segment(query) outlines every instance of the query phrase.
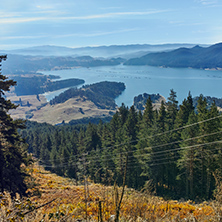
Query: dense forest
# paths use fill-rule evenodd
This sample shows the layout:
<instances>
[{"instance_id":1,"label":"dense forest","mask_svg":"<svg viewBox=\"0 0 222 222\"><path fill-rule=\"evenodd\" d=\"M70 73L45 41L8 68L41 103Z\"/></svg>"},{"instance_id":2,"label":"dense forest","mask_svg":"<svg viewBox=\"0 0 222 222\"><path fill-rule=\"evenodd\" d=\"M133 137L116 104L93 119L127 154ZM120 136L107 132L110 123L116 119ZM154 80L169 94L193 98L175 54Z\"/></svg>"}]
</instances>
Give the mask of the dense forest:
<instances>
[{"instance_id":1,"label":"dense forest","mask_svg":"<svg viewBox=\"0 0 222 222\"><path fill-rule=\"evenodd\" d=\"M73 88L71 88L60 94L50 101L51 106L52 105L60 103L63 103L69 99L72 98L79 96L85 99L87 99L91 101L98 107L102 109L115 109L116 107L115 101L114 99L118 96L125 90L125 86L124 83L112 82L105 81L101 82L89 85L85 85L79 89Z\"/></svg>"},{"instance_id":2,"label":"dense forest","mask_svg":"<svg viewBox=\"0 0 222 222\"><path fill-rule=\"evenodd\" d=\"M37 75L33 75L35 76L27 77L16 76L12 78L18 83L15 87L15 91L16 95L20 96L25 95L35 95L44 93L49 91L53 91L65 88L76 86L82 84L84 84L84 80L75 78L63 80L53 81L52 82L50 78L54 76Z\"/></svg>"},{"instance_id":3,"label":"dense forest","mask_svg":"<svg viewBox=\"0 0 222 222\"><path fill-rule=\"evenodd\" d=\"M29 145L28 149L35 157L40 159L40 163L47 169L58 174L75 179L76 183L82 180L82 175L88 175L93 181L106 184L122 184L125 166L127 166L126 183L128 187L139 189L149 184L150 189L158 195L171 198L182 198L198 200L208 199L212 197L215 187L215 175L221 175L222 164L221 160L222 156L221 147L221 117L214 102L209 108L205 97L200 95L197 102L197 108L195 111L191 94L178 106L177 96L175 91L171 89L169 97L166 103L162 102L159 110L154 110L150 96L147 101L144 112L136 112L134 106L128 108L123 104L113 116L109 123L103 123L102 121L98 124L55 126L44 124L40 124L33 122L27 122L27 129L21 131L22 136L24 137Z\"/></svg>"}]
</instances>

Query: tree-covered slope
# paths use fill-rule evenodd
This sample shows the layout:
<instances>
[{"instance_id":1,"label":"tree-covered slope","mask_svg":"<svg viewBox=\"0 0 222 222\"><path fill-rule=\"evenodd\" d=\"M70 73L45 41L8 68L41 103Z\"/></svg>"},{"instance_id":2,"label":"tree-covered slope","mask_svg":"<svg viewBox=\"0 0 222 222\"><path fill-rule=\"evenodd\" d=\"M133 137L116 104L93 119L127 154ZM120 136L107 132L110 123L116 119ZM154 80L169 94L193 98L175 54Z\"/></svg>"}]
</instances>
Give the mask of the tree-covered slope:
<instances>
[{"instance_id":1,"label":"tree-covered slope","mask_svg":"<svg viewBox=\"0 0 222 222\"><path fill-rule=\"evenodd\" d=\"M206 68L222 68L222 43L220 43L204 48L205 47L196 46L192 48L180 48L169 52L165 52L151 53L146 55L139 58L130 59L123 64L128 65L149 65L153 66L176 67L188 67L205 69Z\"/></svg>"},{"instance_id":2,"label":"tree-covered slope","mask_svg":"<svg viewBox=\"0 0 222 222\"><path fill-rule=\"evenodd\" d=\"M39 124L27 122L27 129L22 131L22 135L26 138L29 145L29 150L35 157L40 158L41 164L55 173L73 178L76 182L81 182L81 177L88 176L95 182L110 184L116 183L120 186L123 182L123 174L125 166L127 165L126 183L127 187L138 189L149 187L149 191L154 191L159 196L175 198L193 199L198 201L212 198L216 187L217 180L216 175L220 177L222 173L221 160L221 137L222 117L214 103L209 107L206 99L202 95L198 98L196 111L193 102L192 96L189 94L178 107L178 103L176 94L172 89L166 103L163 100L159 109L155 111L150 96L146 103L144 112L136 112L134 105L129 108L122 105L113 116L109 123L102 123L102 120L98 125L90 123L82 127L76 125L52 126L45 124Z\"/></svg>"},{"instance_id":3,"label":"tree-covered slope","mask_svg":"<svg viewBox=\"0 0 222 222\"><path fill-rule=\"evenodd\" d=\"M72 88L67 90L54 98L50 102L51 106L52 105L60 103L63 103L69 99L72 98L80 96L81 97L91 101L98 107L104 109L115 109L116 107L115 101L114 99L118 96L125 90L125 86L124 83L113 82L103 81L105 82L101 82L89 85L84 86L80 89L76 89Z\"/></svg>"},{"instance_id":4,"label":"tree-covered slope","mask_svg":"<svg viewBox=\"0 0 222 222\"><path fill-rule=\"evenodd\" d=\"M15 92L17 96L26 95L33 95L45 93L45 92L58 90L64 88L73 87L84 83L85 81L81 79L77 79L75 78L63 80L53 81L47 76L43 75L29 75L27 76L16 76L13 78L16 82L17 80L17 85L15 87Z\"/></svg>"}]
</instances>

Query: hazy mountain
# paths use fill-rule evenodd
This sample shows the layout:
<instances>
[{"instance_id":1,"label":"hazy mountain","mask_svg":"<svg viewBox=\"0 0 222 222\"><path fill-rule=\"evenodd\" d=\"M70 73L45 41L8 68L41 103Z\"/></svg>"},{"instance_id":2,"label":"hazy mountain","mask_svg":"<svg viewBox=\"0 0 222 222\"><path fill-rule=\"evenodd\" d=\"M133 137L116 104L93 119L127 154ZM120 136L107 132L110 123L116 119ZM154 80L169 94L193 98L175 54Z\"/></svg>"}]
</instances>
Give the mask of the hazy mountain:
<instances>
[{"instance_id":1,"label":"hazy mountain","mask_svg":"<svg viewBox=\"0 0 222 222\"><path fill-rule=\"evenodd\" d=\"M206 68L222 68L222 43L218 43L209 47L204 47L196 46L192 48L187 48L183 47L178 49L167 52L150 53L144 56L138 58L130 59L123 64L128 65L150 65L154 66L175 67L184 67L201 68L205 69Z\"/></svg>"},{"instance_id":2,"label":"hazy mountain","mask_svg":"<svg viewBox=\"0 0 222 222\"><path fill-rule=\"evenodd\" d=\"M15 54L19 55L40 56L75 56L73 57L79 56L83 56L88 55L94 57L103 57L108 58L113 57L132 58L136 56L141 56L150 52L157 52L176 49L176 48L185 47L189 48L194 46L194 44L164 44L160 45L140 44L136 44L132 45L116 45L106 46L90 47L72 48L57 46L51 46L49 45L32 47L23 49L10 50L6 51L0 50L0 54Z\"/></svg>"},{"instance_id":3,"label":"hazy mountain","mask_svg":"<svg viewBox=\"0 0 222 222\"><path fill-rule=\"evenodd\" d=\"M51 57L37 56L33 56L13 55L9 54L7 59L3 64L4 67L3 72L5 74L20 74L35 73L38 71L47 70L70 69L74 67L78 67L80 66L84 67L105 66L119 65L119 64L124 62L125 60L121 58L112 58L108 59L100 58L94 58L90 56L73 57L69 56Z\"/></svg>"}]
</instances>

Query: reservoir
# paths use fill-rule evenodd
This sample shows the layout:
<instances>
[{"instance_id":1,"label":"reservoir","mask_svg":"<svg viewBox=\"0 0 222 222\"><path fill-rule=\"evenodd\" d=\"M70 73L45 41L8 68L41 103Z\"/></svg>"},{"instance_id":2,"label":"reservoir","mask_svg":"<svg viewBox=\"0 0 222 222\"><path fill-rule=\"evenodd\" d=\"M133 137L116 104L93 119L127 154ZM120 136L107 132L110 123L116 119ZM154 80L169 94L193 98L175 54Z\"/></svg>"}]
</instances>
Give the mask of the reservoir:
<instances>
[{"instance_id":1,"label":"reservoir","mask_svg":"<svg viewBox=\"0 0 222 222\"><path fill-rule=\"evenodd\" d=\"M77 78L85 80L85 84L90 84L103 81L112 81L125 83L126 89L116 100L117 105L119 106L123 103L127 106L132 106L134 97L144 93L152 94L156 94L158 93L166 98L169 96L170 89L173 89L177 94L177 98L180 104L184 98L186 98L190 90L193 97L201 95L222 98L222 71L204 70L185 68L164 68L148 66L127 66L119 65L117 66L108 66L84 68L85 67L76 68L67 70L45 71L41 73L48 75L57 75L61 77L61 79ZM65 89L56 91L45 93L46 98L49 100L64 91Z\"/></svg>"}]
</instances>

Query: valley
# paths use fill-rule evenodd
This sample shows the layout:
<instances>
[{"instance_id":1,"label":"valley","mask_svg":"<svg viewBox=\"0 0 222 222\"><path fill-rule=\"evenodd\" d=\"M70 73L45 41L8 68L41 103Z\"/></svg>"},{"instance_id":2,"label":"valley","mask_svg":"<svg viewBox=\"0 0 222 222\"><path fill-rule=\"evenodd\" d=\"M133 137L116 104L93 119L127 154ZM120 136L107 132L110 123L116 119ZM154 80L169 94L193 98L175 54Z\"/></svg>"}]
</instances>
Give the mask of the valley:
<instances>
[{"instance_id":1,"label":"valley","mask_svg":"<svg viewBox=\"0 0 222 222\"><path fill-rule=\"evenodd\" d=\"M0 16L0 215L0 222L222 222L222 37L221 18L222 4L221 0L163 1L106 1L102 0L90 1L56 0L20 1L1 1Z\"/></svg>"}]
</instances>

